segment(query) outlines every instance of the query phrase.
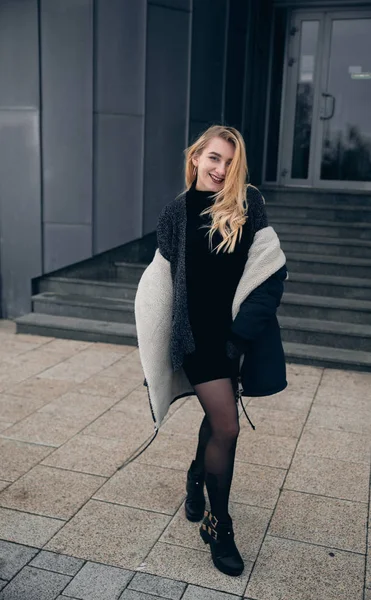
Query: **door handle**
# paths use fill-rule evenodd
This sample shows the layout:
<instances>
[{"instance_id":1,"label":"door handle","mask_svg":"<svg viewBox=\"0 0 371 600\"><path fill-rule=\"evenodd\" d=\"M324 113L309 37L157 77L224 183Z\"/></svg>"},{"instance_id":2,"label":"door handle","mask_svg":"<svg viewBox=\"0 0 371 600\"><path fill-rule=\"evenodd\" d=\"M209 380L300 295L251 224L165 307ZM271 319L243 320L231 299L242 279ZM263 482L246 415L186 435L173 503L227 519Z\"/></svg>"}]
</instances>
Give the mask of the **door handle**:
<instances>
[{"instance_id":1,"label":"door handle","mask_svg":"<svg viewBox=\"0 0 371 600\"><path fill-rule=\"evenodd\" d=\"M331 110L330 114L326 116L321 116L319 117L323 120L327 120L331 119L334 115L335 111L336 101L335 97L331 94L327 93L322 93L322 97L326 98L325 99L325 105L327 104L326 101L327 98L331 98L332 99L332 103Z\"/></svg>"}]
</instances>

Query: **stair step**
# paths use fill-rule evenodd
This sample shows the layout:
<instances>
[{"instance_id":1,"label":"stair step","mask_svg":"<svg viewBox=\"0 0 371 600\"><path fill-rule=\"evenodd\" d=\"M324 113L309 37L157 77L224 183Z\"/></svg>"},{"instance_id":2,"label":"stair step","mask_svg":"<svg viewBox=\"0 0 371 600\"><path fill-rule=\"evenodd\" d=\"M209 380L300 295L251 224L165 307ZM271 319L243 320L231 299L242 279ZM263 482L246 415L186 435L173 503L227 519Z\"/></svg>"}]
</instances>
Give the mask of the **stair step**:
<instances>
[{"instance_id":1,"label":"stair step","mask_svg":"<svg viewBox=\"0 0 371 600\"><path fill-rule=\"evenodd\" d=\"M332 190L314 189L306 190L302 188L288 187L284 188L280 187L267 187L261 186L260 189L267 203L267 204L276 203L282 203L295 206L302 205L313 205L320 206L324 204L328 206L345 206L349 207L356 206L362 206L371 207L371 193L368 191L359 191L353 192L341 190Z\"/></svg>"},{"instance_id":2,"label":"stair step","mask_svg":"<svg viewBox=\"0 0 371 600\"><path fill-rule=\"evenodd\" d=\"M327 275L289 271L289 278L285 283L285 291L292 293L339 298L350 298L362 300L371 301L371 280L362 278L346 277L331 275Z\"/></svg>"},{"instance_id":3,"label":"stair step","mask_svg":"<svg viewBox=\"0 0 371 600\"><path fill-rule=\"evenodd\" d=\"M267 212L269 218L280 217L280 218L289 217L300 219L309 219L330 220L336 223L346 223L349 221L364 222L371 223L371 206L338 206L323 204L314 206L309 204L293 205L287 205L285 202L279 201L278 202L267 204Z\"/></svg>"},{"instance_id":4,"label":"stair step","mask_svg":"<svg viewBox=\"0 0 371 600\"><path fill-rule=\"evenodd\" d=\"M113 298L125 300L134 300L137 289L137 284L112 281L59 277L47 277L39 282L38 287L39 293L48 292L53 292L57 294L69 294L92 297Z\"/></svg>"},{"instance_id":5,"label":"stair step","mask_svg":"<svg viewBox=\"0 0 371 600\"><path fill-rule=\"evenodd\" d=\"M44 292L32 297L33 307L34 312L39 313L93 320L134 324L135 320L134 315L134 300L122 300L110 298L91 297L79 295L67 294L57 294L53 292Z\"/></svg>"},{"instance_id":6,"label":"stair step","mask_svg":"<svg viewBox=\"0 0 371 600\"><path fill-rule=\"evenodd\" d=\"M69 317L51 315L34 313L31 313L15 319L17 327L17 333L22 333L52 337L85 341L109 343L137 346L136 330L135 325L121 323L101 321Z\"/></svg>"},{"instance_id":7,"label":"stair step","mask_svg":"<svg viewBox=\"0 0 371 600\"><path fill-rule=\"evenodd\" d=\"M281 332L283 341L322 346L369 352L371 351L371 326L362 324L362 325L352 323L293 317L283 316L279 316L279 321L281 328Z\"/></svg>"},{"instance_id":8,"label":"stair step","mask_svg":"<svg viewBox=\"0 0 371 600\"><path fill-rule=\"evenodd\" d=\"M371 301L366 301L350 299L326 297L285 292L283 298L279 311L279 315L293 317L300 317L312 319L324 319L330 321L344 322L371 325Z\"/></svg>"},{"instance_id":9,"label":"stair step","mask_svg":"<svg viewBox=\"0 0 371 600\"><path fill-rule=\"evenodd\" d=\"M305 344L301 344L289 342L284 342L284 348L286 359L288 363L296 363L329 368L357 370L371 372L371 353L365 352L354 350L350 350Z\"/></svg>"},{"instance_id":10,"label":"stair step","mask_svg":"<svg viewBox=\"0 0 371 600\"><path fill-rule=\"evenodd\" d=\"M371 259L343 257L302 253L294 253L288 252L286 254L288 269L298 272L315 273L333 275L366 278L371 279Z\"/></svg>"},{"instance_id":11,"label":"stair step","mask_svg":"<svg viewBox=\"0 0 371 600\"><path fill-rule=\"evenodd\" d=\"M341 256L350 257L367 258L371 259L371 240L347 239L325 237L323 236L314 236L306 235L304 239L299 235L295 233L283 233L279 235L282 247L285 252L294 252L315 254Z\"/></svg>"},{"instance_id":12,"label":"stair step","mask_svg":"<svg viewBox=\"0 0 371 600\"><path fill-rule=\"evenodd\" d=\"M332 221L308 219L300 219L289 217L275 217L270 219L270 223L278 234L287 233L295 233L299 235L314 235L330 237L355 238L367 240L371 240L371 223L358 223L352 222L341 224Z\"/></svg>"},{"instance_id":13,"label":"stair step","mask_svg":"<svg viewBox=\"0 0 371 600\"><path fill-rule=\"evenodd\" d=\"M149 265L145 264L131 263L119 261L115 263L117 278L120 281L124 281L132 283L138 283L145 269Z\"/></svg>"}]
</instances>

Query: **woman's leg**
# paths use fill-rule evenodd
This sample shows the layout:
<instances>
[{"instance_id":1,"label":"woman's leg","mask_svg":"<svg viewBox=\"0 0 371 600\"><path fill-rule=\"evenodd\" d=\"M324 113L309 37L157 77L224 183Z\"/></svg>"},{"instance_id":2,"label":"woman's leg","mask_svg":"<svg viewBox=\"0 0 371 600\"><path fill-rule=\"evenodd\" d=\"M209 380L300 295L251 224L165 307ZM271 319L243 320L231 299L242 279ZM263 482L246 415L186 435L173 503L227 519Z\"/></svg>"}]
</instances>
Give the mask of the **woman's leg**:
<instances>
[{"instance_id":1,"label":"woman's leg","mask_svg":"<svg viewBox=\"0 0 371 600\"><path fill-rule=\"evenodd\" d=\"M205 412L205 417L202 423L196 461L200 464L203 454L204 458L205 481L210 501L212 515L216 515L220 523L229 521L228 507L229 497L233 473L236 447L239 430L238 409L235 397L235 390L231 379L225 378L195 385L194 389Z\"/></svg>"}]
</instances>

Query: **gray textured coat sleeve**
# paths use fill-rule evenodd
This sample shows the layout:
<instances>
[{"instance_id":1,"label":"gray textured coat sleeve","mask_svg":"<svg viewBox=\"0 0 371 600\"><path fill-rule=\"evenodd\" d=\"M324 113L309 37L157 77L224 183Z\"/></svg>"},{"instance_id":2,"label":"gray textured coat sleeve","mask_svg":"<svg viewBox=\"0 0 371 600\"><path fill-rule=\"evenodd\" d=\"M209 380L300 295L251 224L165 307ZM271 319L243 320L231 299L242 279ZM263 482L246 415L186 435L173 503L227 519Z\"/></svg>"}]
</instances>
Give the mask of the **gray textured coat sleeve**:
<instances>
[{"instance_id":1,"label":"gray textured coat sleeve","mask_svg":"<svg viewBox=\"0 0 371 600\"><path fill-rule=\"evenodd\" d=\"M169 205L166 205L161 211L158 220L156 234L157 232L157 242L159 250L161 254L166 260L170 261L172 248L172 237L173 231L172 214Z\"/></svg>"}]
</instances>

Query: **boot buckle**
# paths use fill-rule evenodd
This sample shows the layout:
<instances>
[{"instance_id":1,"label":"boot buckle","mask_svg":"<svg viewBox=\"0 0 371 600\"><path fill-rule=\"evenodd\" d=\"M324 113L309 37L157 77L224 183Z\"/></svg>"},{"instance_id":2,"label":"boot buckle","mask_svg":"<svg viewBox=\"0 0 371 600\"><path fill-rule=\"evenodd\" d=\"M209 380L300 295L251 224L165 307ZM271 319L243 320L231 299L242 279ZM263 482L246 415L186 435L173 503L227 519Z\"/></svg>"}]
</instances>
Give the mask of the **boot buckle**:
<instances>
[{"instance_id":1,"label":"boot buckle","mask_svg":"<svg viewBox=\"0 0 371 600\"><path fill-rule=\"evenodd\" d=\"M218 519L210 513L209 514L209 521L212 526L212 527L216 527L218 523Z\"/></svg>"},{"instance_id":2,"label":"boot buckle","mask_svg":"<svg viewBox=\"0 0 371 600\"><path fill-rule=\"evenodd\" d=\"M218 535L216 531L211 527L208 526L207 530L208 530L209 535L215 540L217 540Z\"/></svg>"}]
</instances>

